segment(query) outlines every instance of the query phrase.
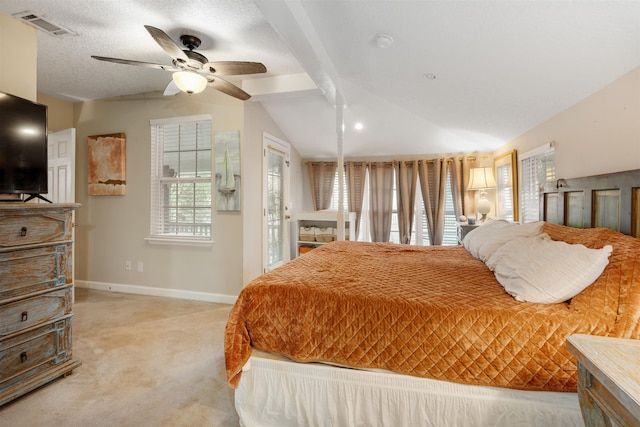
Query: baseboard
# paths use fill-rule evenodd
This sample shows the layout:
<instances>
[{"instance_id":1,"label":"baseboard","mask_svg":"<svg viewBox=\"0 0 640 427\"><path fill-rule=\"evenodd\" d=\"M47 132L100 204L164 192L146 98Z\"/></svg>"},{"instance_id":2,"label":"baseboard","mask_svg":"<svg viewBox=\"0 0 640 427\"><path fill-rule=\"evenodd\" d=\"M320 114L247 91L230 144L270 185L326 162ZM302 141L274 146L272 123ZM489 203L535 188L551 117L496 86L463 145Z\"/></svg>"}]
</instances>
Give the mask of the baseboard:
<instances>
[{"instance_id":1,"label":"baseboard","mask_svg":"<svg viewBox=\"0 0 640 427\"><path fill-rule=\"evenodd\" d=\"M107 283L90 281L75 280L75 287L82 288L91 289L115 292L164 297L183 299L229 304L235 304L237 296L182 290L161 288L133 285Z\"/></svg>"}]
</instances>

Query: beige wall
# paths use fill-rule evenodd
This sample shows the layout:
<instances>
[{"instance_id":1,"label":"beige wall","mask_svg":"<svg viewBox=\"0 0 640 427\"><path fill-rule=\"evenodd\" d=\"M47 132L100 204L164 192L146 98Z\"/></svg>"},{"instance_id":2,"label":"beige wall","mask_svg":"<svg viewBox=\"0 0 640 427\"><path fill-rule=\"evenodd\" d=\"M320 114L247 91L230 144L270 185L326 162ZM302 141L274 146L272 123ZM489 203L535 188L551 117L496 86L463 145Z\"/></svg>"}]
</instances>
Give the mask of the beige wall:
<instances>
[{"instance_id":1,"label":"beige wall","mask_svg":"<svg viewBox=\"0 0 640 427\"><path fill-rule=\"evenodd\" d=\"M259 103L244 103L211 90L197 96L190 97L181 94L175 98L140 100L104 100L73 104L78 137L77 144L76 192L77 200L82 206L77 213L76 252L76 279L102 285L106 284L134 286L229 296L236 296L245 284L261 272L262 248L261 232L262 156L262 135L266 132L283 139L283 135ZM150 144L149 120L154 119L195 114L212 114L214 131L239 129L241 133L242 212L221 212L214 215L213 248L153 245L145 241L149 228ZM127 194L123 196L88 196L87 189L86 141L89 135L123 132L126 136ZM300 180L300 156L292 149L292 190L294 198L302 199ZM144 272L138 273L135 268L138 261L144 261ZM132 271L125 271L126 260L132 261Z\"/></svg>"},{"instance_id":2,"label":"beige wall","mask_svg":"<svg viewBox=\"0 0 640 427\"><path fill-rule=\"evenodd\" d=\"M640 168L640 68L636 68L595 93L510 142L496 151L494 156L515 148L519 154L555 140L556 178L570 178L636 169Z\"/></svg>"},{"instance_id":3,"label":"beige wall","mask_svg":"<svg viewBox=\"0 0 640 427\"><path fill-rule=\"evenodd\" d=\"M243 283L245 284L262 273L262 220L262 194L263 184L262 173L263 151L263 136L265 132L283 140L289 142L264 109L260 103L249 102L245 103L245 135L242 159L243 179L243 188L244 194L242 203L244 211L243 230L243 257L244 261L243 272ZM291 148L290 189L290 195L294 210L302 206L302 163L299 155L292 144Z\"/></svg>"},{"instance_id":4,"label":"beige wall","mask_svg":"<svg viewBox=\"0 0 640 427\"><path fill-rule=\"evenodd\" d=\"M36 29L7 15L0 14L0 92L9 93L33 101L37 100L37 38Z\"/></svg>"},{"instance_id":5,"label":"beige wall","mask_svg":"<svg viewBox=\"0 0 640 427\"><path fill-rule=\"evenodd\" d=\"M76 245L76 279L83 281L111 284L128 285L225 295L237 295L242 287L242 212L229 212L213 214L213 246L205 248L169 245L151 245L144 240L149 234L150 172L150 119L203 114L212 114L214 130L241 130L241 143L245 146L243 103L213 90L192 97L182 94L169 99L115 100L92 101L74 104L74 119L77 130L76 200L83 205L77 212ZM87 190L87 156L86 143L88 136L121 132L126 134L126 196L89 196ZM137 261L144 263L144 273L136 272ZM124 270L126 260L132 261L133 267L131 271ZM243 187L246 180L243 175Z\"/></svg>"},{"instance_id":6,"label":"beige wall","mask_svg":"<svg viewBox=\"0 0 640 427\"><path fill-rule=\"evenodd\" d=\"M73 103L57 99L41 93L38 93L37 98L37 102L48 106L48 118L47 122L48 132L55 132L75 127L74 126L74 121L73 112L74 108Z\"/></svg>"}]
</instances>

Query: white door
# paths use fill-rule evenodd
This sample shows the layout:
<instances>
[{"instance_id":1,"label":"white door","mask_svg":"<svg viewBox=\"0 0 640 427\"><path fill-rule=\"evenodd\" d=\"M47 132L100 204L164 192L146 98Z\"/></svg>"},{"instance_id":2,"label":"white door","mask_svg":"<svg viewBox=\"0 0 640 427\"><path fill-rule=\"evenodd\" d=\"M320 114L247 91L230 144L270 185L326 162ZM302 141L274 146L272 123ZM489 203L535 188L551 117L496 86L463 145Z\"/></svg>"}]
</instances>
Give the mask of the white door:
<instances>
[{"instance_id":1,"label":"white door","mask_svg":"<svg viewBox=\"0 0 640 427\"><path fill-rule=\"evenodd\" d=\"M263 241L263 271L269 271L279 266L290 259L289 244L288 221L290 217L288 206L289 180L289 143L264 133L263 140Z\"/></svg>"},{"instance_id":2,"label":"white door","mask_svg":"<svg viewBox=\"0 0 640 427\"><path fill-rule=\"evenodd\" d=\"M48 194L43 196L54 203L71 203L75 202L75 129L72 128L61 131L48 134Z\"/></svg>"},{"instance_id":3,"label":"white door","mask_svg":"<svg viewBox=\"0 0 640 427\"><path fill-rule=\"evenodd\" d=\"M48 194L44 196L50 201L54 203L71 203L75 202L75 161L76 133L74 128L70 128L65 130L48 134ZM75 241L75 210L72 214L73 232L73 238ZM75 263L71 267L72 280L75 284ZM75 288L73 288L72 298L75 303ZM75 246L74 244L72 257L75 261Z\"/></svg>"}]
</instances>

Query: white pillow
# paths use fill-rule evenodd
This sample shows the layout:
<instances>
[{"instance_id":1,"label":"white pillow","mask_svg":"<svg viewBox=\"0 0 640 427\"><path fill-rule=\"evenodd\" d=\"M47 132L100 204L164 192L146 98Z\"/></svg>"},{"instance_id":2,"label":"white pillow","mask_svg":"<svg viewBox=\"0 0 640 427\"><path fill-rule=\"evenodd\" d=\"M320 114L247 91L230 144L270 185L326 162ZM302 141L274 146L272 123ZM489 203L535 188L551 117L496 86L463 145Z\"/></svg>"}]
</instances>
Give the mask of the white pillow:
<instances>
[{"instance_id":1,"label":"white pillow","mask_svg":"<svg viewBox=\"0 0 640 427\"><path fill-rule=\"evenodd\" d=\"M463 245L469 252L473 256L481 261L486 262L493 253L499 248L508 242L516 238L537 236L542 233L544 222L540 221L522 224L510 223L503 220L495 220L485 223L468 233L463 240Z\"/></svg>"},{"instance_id":2,"label":"white pillow","mask_svg":"<svg viewBox=\"0 0 640 427\"><path fill-rule=\"evenodd\" d=\"M551 240L545 232L537 237L527 237L515 239L496 250L485 264L494 272L496 278L502 285L516 300L547 304L563 302L570 299L581 292L599 278L609 261L613 246L607 245L600 249L591 249L579 244L569 244L565 242Z\"/></svg>"}]
</instances>

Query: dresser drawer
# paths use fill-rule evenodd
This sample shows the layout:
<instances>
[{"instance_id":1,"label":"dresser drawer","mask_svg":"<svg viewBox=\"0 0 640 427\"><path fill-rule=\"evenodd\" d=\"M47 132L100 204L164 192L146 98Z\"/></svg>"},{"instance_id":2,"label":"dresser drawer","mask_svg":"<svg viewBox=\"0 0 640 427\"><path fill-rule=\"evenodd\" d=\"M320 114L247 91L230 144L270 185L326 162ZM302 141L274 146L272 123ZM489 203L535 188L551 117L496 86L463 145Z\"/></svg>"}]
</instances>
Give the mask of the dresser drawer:
<instances>
[{"instance_id":1,"label":"dresser drawer","mask_svg":"<svg viewBox=\"0 0 640 427\"><path fill-rule=\"evenodd\" d=\"M0 341L0 392L9 387L18 383L31 376L44 371L71 358L71 316L42 326L38 328Z\"/></svg>"},{"instance_id":2,"label":"dresser drawer","mask_svg":"<svg viewBox=\"0 0 640 427\"><path fill-rule=\"evenodd\" d=\"M11 298L30 293L43 290L70 283L72 279L71 271L72 249L71 244L60 245L30 249L7 251L0 252L0 300Z\"/></svg>"},{"instance_id":3,"label":"dresser drawer","mask_svg":"<svg viewBox=\"0 0 640 427\"><path fill-rule=\"evenodd\" d=\"M51 321L55 319L71 313L72 309L72 290L71 286L66 286L62 289L55 290L20 300L0 305L0 338L37 325L42 323Z\"/></svg>"},{"instance_id":4,"label":"dresser drawer","mask_svg":"<svg viewBox=\"0 0 640 427\"><path fill-rule=\"evenodd\" d=\"M30 213L18 211L12 212L3 212L0 216L0 247L10 247L20 245L29 245L68 240L72 239L71 220L71 215L67 213L63 213L41 209L41 212L34 213Z\"/></svg>"}]
</instances>

